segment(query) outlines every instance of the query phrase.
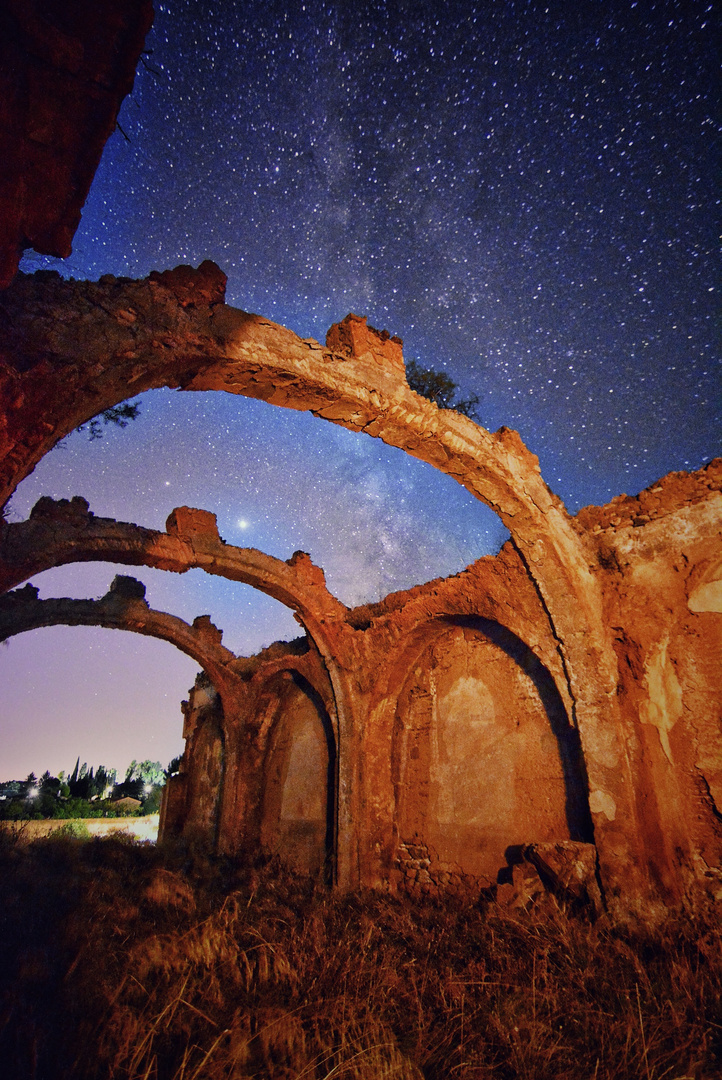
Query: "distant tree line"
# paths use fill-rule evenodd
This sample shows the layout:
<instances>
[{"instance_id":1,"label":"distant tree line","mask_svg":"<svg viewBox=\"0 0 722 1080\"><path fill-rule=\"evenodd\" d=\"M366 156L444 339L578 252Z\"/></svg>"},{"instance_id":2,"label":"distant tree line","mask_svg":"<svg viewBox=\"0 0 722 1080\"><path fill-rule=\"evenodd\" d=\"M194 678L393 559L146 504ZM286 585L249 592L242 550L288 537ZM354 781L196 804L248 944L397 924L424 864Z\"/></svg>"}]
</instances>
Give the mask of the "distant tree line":
<instances>
[{"instance_id":1,"label":"distant tree line","mask_svg":"<svg viewBox=\"0 0 722 1080\"><path fill-rule=\"evenodd\" d=\"M166 769L157 761L132 761L125 774L124 780L118 783L116 770L101 765L96 768L80 761L79 756L71 773L60 772L58 776L52 776L48 770L38 779L32 771L25 780L0 783L0 820L55 818L112 817L130 814L144 815L158 812L162 789L167 778L179 769L180 757L173 759ZM119 801L127 798L137 800L137 806L119 805Z\"/></svg>"}]
</instances>

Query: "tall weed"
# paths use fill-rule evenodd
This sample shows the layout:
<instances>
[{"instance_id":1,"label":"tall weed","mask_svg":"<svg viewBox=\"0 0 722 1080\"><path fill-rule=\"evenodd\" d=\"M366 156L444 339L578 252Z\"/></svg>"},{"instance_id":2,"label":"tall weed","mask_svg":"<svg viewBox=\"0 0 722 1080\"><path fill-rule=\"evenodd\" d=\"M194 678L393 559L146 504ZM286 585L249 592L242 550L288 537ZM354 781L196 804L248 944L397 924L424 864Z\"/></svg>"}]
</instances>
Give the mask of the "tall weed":
<instances>
[{"instance_id":1,"label":"tall weed","mask_svg":"<svg viewBox=\"0 0 722 1080\"><path fill-rule=\"evenodd\" d=\"M528 912L511 912L492 903L412 901L375 893L337 896L271 866L243 868L190 851L173 853L114 839L81 842L69 837L0 849L0 1060L7 1078L75 1080L442 1080L680 1080L711 1080L722 1072L722 945L716 916L671 916L661 929L627 928L571 916L553 904Z\"/></svg>"}]
</instances>

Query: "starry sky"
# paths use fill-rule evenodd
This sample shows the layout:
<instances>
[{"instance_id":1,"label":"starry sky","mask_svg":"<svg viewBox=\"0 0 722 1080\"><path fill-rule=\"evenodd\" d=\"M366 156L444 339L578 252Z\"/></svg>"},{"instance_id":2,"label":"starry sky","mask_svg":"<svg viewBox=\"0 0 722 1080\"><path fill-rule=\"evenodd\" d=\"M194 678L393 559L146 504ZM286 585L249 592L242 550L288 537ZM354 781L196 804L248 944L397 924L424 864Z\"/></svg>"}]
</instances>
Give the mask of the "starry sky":
<instances>
[{"instance_id":1,"label":"starry sky","mask_svg":"<svg viewBox=\"0 0 722 1080\"><path fill-rule=\"evenodd\" d=\"M151 270L213 258L228 275L228 302L318 339L351 310L404 339L405 357L449 373L464 394L479 394L478 421L488 428L515 427L540 460L543 476L571 510L643 488L670 470L696 468L721 452L722 372L714 319L718 309L719 137L715 12L707 0L579 0L575 3L413 0L306 2L163 0L131 93L104 154L68 261L26 256L25 270L53 266L67 277L144 276ZM350 605L454 571L498 548L507 535L495 517L449 478L391 448L310 417L240 398L156 391L142 396L140 419L93 442L76 432L52 451L12 498L11 517L23 519L40 495L85 495L95 513L160 528L173 506L187 504L215 511L223 538L287 559L299 547L325 569L330 590ZM1 778L72 768L76 757L123 770L132 758L168 760L182 749L180 708L198 667L166 643L109 630L54 628L21 635L0 650ZM223 630L225 645L244 655L301 632L286 608L244 586L207 578L198 570L182 576L98 564L56 569L35 578L41 595L100 596L117 572L134 573L146 583L150 605L188 619L207 612Z\"/></svg>"}]
</instances>

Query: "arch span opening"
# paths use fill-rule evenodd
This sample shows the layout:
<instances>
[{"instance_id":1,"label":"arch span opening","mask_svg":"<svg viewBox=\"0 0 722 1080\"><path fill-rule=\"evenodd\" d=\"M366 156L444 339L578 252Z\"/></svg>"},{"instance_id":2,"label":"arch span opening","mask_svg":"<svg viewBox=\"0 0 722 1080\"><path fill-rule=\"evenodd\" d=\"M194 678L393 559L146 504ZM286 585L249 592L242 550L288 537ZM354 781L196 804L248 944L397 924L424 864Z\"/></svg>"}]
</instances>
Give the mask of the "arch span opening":
<instances>
[{"instance_id":1,"label":"arch span opening","mask_svg":"<svg viewBox=\"0 0 722 1080\"><path fill-rule=\"evenodd\" d=\"M96 514L163 530L169 511L182 504L216 512L220 533L229 544L252 547L285 560L297 549L306 551L325 572L330 591L348 605L375 601L390 592L457 572L481 555L496 552L509 535L494 513L450 477L400 449L350 431L305 412L281 408L260 400L216 391L184 393L159 388L140 394L141 414L126 430L104 429L103 439L90 442L83 432L72 433L41 460L30 475L20 483L10 502L11 520L26 518L39 497L85 497Z\"/></svg>"},{"instance_id":2,"label":"arch span opening","mask_svg":"<svg viewBox=\"0 0 722 1080\"><path fill-rule=\"evenodd\" d=\"M115 767L121 777L133 759L160 761L164 766L183 752L181 702L194 682L199 664L167 642L102 628L54 626L22 633L0 647L0 735L3 741L3 779L16 779L50 770L52 775L71 771L77 756L91 764ZM102 661L91 666L87 661L102 652Z\"/></svg>"}]
</instances>

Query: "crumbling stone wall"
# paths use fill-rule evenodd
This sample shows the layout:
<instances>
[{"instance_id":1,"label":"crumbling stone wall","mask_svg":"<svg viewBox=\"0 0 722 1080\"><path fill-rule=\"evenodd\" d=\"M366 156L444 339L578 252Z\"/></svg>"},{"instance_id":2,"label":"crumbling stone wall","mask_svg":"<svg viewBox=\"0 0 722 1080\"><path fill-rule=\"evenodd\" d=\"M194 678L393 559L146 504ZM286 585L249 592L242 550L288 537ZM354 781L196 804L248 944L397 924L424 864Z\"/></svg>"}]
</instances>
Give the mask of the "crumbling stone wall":
<instances>
[{"instance_id":1,"label":"crumbling stone wall","mask_svg":"<svg viewBox=\"0 0 722 1080\"><path fill-rule=\"evenodd\" d=\"M634 718L637 745L636 790L639 820L650 865L659 889L668 897L678 896L681 876L696 877L716 890L722 885L719 869L722 864L722 684L722 460L718 459L693 474L672 473L635 498L620 496L604 508L585 508L576 519L597 537L600 573L604 575L605 617L614 630L619 667L619 696L624 712Z\"/></svg>"},{"instance_id":2,"label":"crumbling stone wall","mask_svg":"<svg viewBox=\"0 0 722 1080\"><path fill-rule=\"evenodd\" d=\"M573 836L593 836L607 904L619 910L681 901L698 882L716 885L719 850L718 692L713 685L719 638L720 546L720 466L717 462L691 479L671 478L639 497L570 517L539 475L538 463L512 431L490 432L413 394L403 379L401 344L352 315L330 331L326 347L223 304L223 275L210 263L196 271L184 267L140 282L71 283L21 278L1 299L9 330L0 375L7 389L0 463L7 492L68 429L133 392L162 384L239 393L319 415L397 445L450 474L497 512L513 536L497 558L481 560L464 573L350 612L327 592L321 571L300 553L287 563L222 544L210 515L181 508L172 515L165 534L93 519L83 503L38 508L29 522L4 527L0 580L11 588L42 567L75 558L105 558L181 570L192 565L254 584L292 607L307 633L308 649L323 676L309 684L321 695L334 738L334 875L340 884L395 885L400 844L440 845L439 861L475 875L494 870L505 838L514 849L533 821L536 844L580 843ZM270 764L254 718L254 695L242 699L232 663L217 672L216 688L223 707L223 788L215 811L217 844L228 851L280 833L283 801L264 796L263 777ZM441 835L449 780L474 791L462 749L483 726L483 705L455 706L465 678L483 704L490 677L501 739L525 745L520 755L499 753L519 791L504 810L499 796L491 843L455 847ZM485 619L516 637L539 676L531 693L516 660L472 630L471 619ZM193 799L187 792L184 812L166 816L168 830L191 828ZM404 758L400 730L427 743L417 759ZM444 650L437 640L440 619L457 620ZM465 829L478 825L471 810L479 790L464 803ZM552 713L539 693L540 684L555 687ZM524 734L510 729L515 709L523 716ZM187 757L186 790L195 767L192 746ZM430 685L447 665L449 686ZM474 744L469 771L484 749ZM424 753L429 766L408 767Z\"/></svg>"}]
</instances>

